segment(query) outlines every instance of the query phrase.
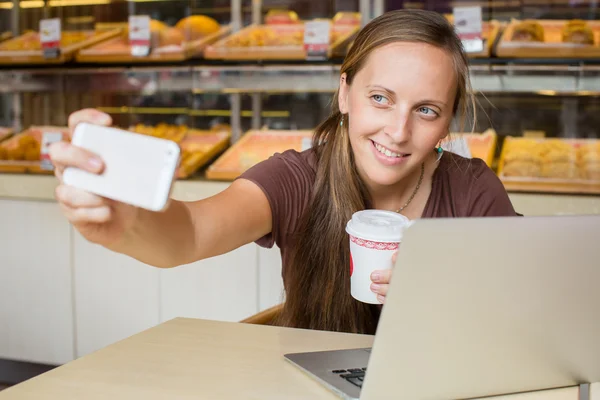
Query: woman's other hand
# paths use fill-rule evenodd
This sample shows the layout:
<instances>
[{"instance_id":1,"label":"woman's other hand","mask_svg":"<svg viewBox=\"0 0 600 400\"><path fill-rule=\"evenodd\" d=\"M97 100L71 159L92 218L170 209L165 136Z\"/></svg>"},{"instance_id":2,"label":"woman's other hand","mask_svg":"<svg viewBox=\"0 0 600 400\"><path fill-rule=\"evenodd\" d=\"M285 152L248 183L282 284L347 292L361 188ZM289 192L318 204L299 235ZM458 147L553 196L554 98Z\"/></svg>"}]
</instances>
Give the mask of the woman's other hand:
<instances>
[{"instance_id":1,"label":"woman's other hand","mask_svg":"<svg viewBox=\"0 0 600 400\"><path fill-rule=\"evenodd\" d=\"M370 287L372 292L377 293L377 300L384 305L392 275L393 269L386 269L384 270L377 270L372 273L371 276L372 283ZM395 252L392 257L392 264L395 265L397 257L397 252Z\"/></svg>"}]
</instances>

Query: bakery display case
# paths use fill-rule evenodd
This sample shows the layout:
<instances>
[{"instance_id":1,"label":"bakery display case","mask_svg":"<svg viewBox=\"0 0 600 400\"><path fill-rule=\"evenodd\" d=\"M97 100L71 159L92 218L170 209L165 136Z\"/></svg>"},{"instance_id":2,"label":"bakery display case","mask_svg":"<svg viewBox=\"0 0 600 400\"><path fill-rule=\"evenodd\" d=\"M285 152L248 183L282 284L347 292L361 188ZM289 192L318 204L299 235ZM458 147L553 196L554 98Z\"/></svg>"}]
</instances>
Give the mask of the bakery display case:
<instances>
[{"instance_id":1,"label":"bakery display case","mask_svg":"<svg viewBox=\"0 0 600 400\"><path fill-rule=\"evenodd\" d=\"M136 63L159 62L174 62L186 60L193 57L201 57L206 47L230 33L231 29L228 25L221 25L214 19L205 15L193 15L180 19L173 27L157 20L150 20L150 53L145 56L137 56L132 54L132 47L129 42L129 32L125 23L122 29L122 33L110 40L106 40L91 47L83 49L77 53L77 61L83 63Z\"/></svg>"},{"instance_id":2,"label":"bakery display case","mask_svg":"<svg viewBox=\"0 0 600 400\"><path fill-rule=\"evenodd\" d=\"M208 47L205 53L205 59L213 59L235 61L252 60L256 61L263 60L306 60L308 55L304 40L306 32L304 21L299 20L297 14L293 12L284 13L268 13L265 18L265 25L252 24ZM360 28L361 17L359 13L338 13L331 19L325 20L329 25L329 43L326 54L326 58L330 58L335 54L340 54Z\"/></svg>"},{"instance_id":3,"label":"bakery display case","mask_svg":"<svg viewBox=\"0 0 600 400\"><path fill-rule=\"evenodd\" d=\"M34 64L61 64L71 60L78 51L117 36L121 31L117 29L102 31L98 30L90 31L63 31L60 39L60 43L57 57L45 57L44 50L40 38L39 32L28 32L20 36L8 39L0 43L0 64L17 65L25 64L29 65Z\"/></svg>"},{"instance_id":4,"label":"bakery display case","mask_svg":"<svg viewBox=\"0 0 600 400\"><path fill-rule=\"evenodd\" d=\"M508 25L498 43L496 53L499 57L544 58L568 58L579 59L600 57L600 49L598 45L600 38L600 21L568 20L529 20L523 21L513 20Z\"/></svg>"},{"instance_id":5,"label":"bakery display case","mask_svg":"<svg viewBox=\"0 0 600 400\"><path fill-rule=\"evenodd\" d=\"M208 3L189 0L138 2L126 5L108 0L97 5L78 0L67 6L57 1L39 9L32 7L1 10L0 18L10 23L9 38L0 43L0 125L12 129L14 135L44 126L65 127L69 113L89 106L111 114L115 125L142 133L177 139L185 152L179 179L230 181L255 163L284 148L307 148L308 133L327 116L331 97L337 87L341 62L359 28L383 11L398 8L434 9L455 24L452 2L369 0L322 2L288 0L271 5L268 1L216 0ZM463 5L478 7L481 14L481 49L469 51L472 84L478 101L475 123L462 126L457 121L452 125L454 150L458 144L467 155L484 159L511 192L600 194L594 147L599 135L600 63L600 17L593 6L562 1L509 3L468 1ZM41 18L60 18L63 29L61 58L49 61L40 54L38 27ZM133 55L128 21L131 15L145 15L149 17L148 55ZM320 57L308 54L306 37L316 34L313 22L325 23L329 34L324 37ZM3 163L32 162L33 153L2 152ZM548 157L559 149L569 154L571 166ZM539 148L553 144L558 147L547 154ZM25 167L24 173L46 172ZM536 148L531 142L549 143ZM578 148L588 149L583 157Z\"/></svg>"},{"instance_id":6,"label":"bakery display case","mask_svg":"<svg viewBox=\"0 0 600 400\"><path fill-rule=\"evenodd\" d=\"M600 141L593 139L535 139L519 137L506 137L499 161L498 175L507 188L517 190L536 188L542 190L581 193L600 193Z\"/></svg>"}]
</instances>

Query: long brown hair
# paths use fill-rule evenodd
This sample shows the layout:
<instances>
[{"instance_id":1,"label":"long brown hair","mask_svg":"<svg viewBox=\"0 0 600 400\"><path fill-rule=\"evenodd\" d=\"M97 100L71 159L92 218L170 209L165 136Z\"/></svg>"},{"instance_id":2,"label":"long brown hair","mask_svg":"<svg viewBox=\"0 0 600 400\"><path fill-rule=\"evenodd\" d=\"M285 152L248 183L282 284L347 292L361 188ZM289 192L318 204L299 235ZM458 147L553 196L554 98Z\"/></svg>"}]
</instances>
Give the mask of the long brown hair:
<instances>
[{"instance_id":1,"label":"long brown hair","mask_svg":"<svg viewBox=\"0 0 600 400\"><path fill-rule=\"evenodd\" d=\"M352 298L350 294L349 247L345 226L354 212L365 209L369 202L369 194L356 169L353 154L347 132L347 119L341 127L342 116L338 106L338 92L333 96L332 113L315 131L313 143L317 159L316 180L311 201L304 213L284 271L286 298L283 309L278 321L279 325L302 328L371 334L375 332L380 310L378 306L365 304ZM467 57L453 28L443 16L433 12L413 10L400 10L387 13L373 20L359 32L342 65L341 72L346 74L346 80L349 85L375 49L394 42L418 42L430 44L445 50L453 57L457 80L457 92L454 105L454 112L464 118L474 102L470 89Z\"/></svg>"}]
</instances>

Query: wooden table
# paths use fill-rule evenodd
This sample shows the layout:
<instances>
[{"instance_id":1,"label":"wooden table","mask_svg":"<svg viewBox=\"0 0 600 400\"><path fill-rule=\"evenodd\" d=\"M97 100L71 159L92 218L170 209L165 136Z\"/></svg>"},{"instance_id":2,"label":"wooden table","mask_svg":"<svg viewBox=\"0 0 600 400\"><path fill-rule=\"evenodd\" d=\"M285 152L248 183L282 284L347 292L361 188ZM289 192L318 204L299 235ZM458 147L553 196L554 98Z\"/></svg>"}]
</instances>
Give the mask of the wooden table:
<instances>
[{"instance_id":1,"label":"wooden table","mask_svg":"<svg viewBox=\"0 0 600 400\"><path fill-rule=\"evenodd\" d=\"M68 400L121 399L263 399L336 399L331 393L283 359L283 353L372 346L372 336L322 332L243 324L178 318L162 324L1 392L0 399ZM496 398L511 400L575 400L579 397L577 387Z\"/></svg>"}]
</instances>

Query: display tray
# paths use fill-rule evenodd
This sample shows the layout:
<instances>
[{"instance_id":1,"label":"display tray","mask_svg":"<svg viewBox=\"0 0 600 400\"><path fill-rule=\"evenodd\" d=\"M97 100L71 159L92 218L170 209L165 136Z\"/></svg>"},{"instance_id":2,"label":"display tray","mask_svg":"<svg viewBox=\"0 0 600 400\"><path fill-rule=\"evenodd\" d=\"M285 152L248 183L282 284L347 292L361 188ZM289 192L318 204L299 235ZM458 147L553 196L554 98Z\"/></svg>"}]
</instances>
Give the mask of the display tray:
<instances>
[{"instance_id":1,"label":"display tray","mask_svg":"<svg viewBox=\"0 0 600 400\"><path fill-rule=\"evenodd\" d=\"M600 57L600 21L585 21L586 25L590 28L593 40L593 44L581 44L569 42L564 42L562 33L567 24L571 20L534 20L543 29L543 41L528 41L514 40L514 36L517 26L524 21L512 20L504 31L496 47L495 52L498 57L511 58L591 58ZM517 29L518 32L523 30Z\"/></svg>"},{"instance_id":2,"label":"display tray","mask_svg":"<svg viewBox=\"0 0 600 400\"><path fill-rule=\"evenodd\" d=\"M507 190L514 191L564 193L600 194L600 141L592 139L539 139L516 137L506 137L504 143L498 165L498 175Z\"/></svg>"},{"instance_id":3,"label":"display tray","mask_svg":"<svg viewBox=\"0 0 600 400\"><path fill-rule=\"evenodd\" d=\"M206 47L229 34L231 31L231 26L223 26L216 32L197 40L183 42L179 44L155 47L148 56L133 56L131 53L131 47L127 38L121 35L112 39L88 48L80 50L76 56L76 61L90 63L144 63L181 61L196 57L202 56Z\"/></svg>"},{"instance_id":4,"label":"display tray","mask_svg":"<svg viewBox=\"0 0 600 400\"><path fill-rule=\"evenodd\" d=\"M150 125L139 124L128 127L128 131L173 141L176 143L180 144L188 133L189 129L186 125L172 125L164 123L161 123L154 126Z\"/></svg>"},{"instance_id":5,"label":"display tray","mask_svg":"<svg viewBox=\"0 0 600 400\"><path fill-rule=\"evenodd\" d=\"M43 169L41 165L40 154L42 138L43 133L48 132L57 132L63 134L63 140L69 140L69 130L67 127L45 126L33 126L28 129L0 143L0 172L21 173L52 174L53 171Z\"/></svg>"},{"instance_id":6,"label":"display tray","mask_svg":"<svg viewBox=\"0 0 600 400\"><path fill-rule=\"evenodd\" d=\"M231 134L229 130L202 131L192 130L186 136L180 145L182 152L181 161L177 173L177 179L184 179L193 175L196 171L204 166L215 157L225 150L229 145Z\"/></svg>"},{"instance_id":7,"label":"display tray","mask_svg":"<svg viewBox=\"0 0 600 400\"><path fill-rule=\"evenodd\" d=\"M307 58L307 53L304 47L304 23L300 22L296 24L266 25L251 25L207 47L204 54L204 58L235 61L254 60L303 60ZM331 24L330 45L327 52L328 59L334 54L341 52L339 48L347 45L358 30L360 26L344 24Z\"/></svg>"},{"instance_id":8,"label":"display tray","mask_svg":"<svg viewBox=\"0 0 600 400\"><path fill-rule=\"evenodd\" d=\"M229 144L231 134L229 126L225 125L220 125L210 130L202 130L190 129L184 125L174 126L176 125L161 124L154 126L150 126L138 124L129 128L130 131L174 141L179 144L181 151L181 159L175 178L182 179L188 178L205 165L216 156L226 149Z\"/></svg>"},{"instance_id":9,"label":"display tray","mask_svg":"<svg viewBox=\"0 0 600 400\"><path fill-rule=\"evenodd\" d=\"M260 162L265 160L276 153L281 153L290 149L301 151L310 148L313 131L255 130L251 130L246 133L238 142L233 145L207 169L206 176L208 179L219 180L232 180L236 178L248 169Z\"/></svg>"},{"instance_id":10,"label":"display tray","mask_svg":"<svg viewBox=\"0 0 600 400\"><path fill-rule=\"evenodd\" d=\"M472 157L481 159L490 167L492 167L497 143L497 135L494 129L489 129L481 133L464 133L460 132L456 133L450 133L447 139L443 143L444 148L450 144L451 148L451 143L461 139L464 139L468 147Z\"/></svg>"},{"instance_id":11,"label":"display tray","mask_svg":"<svg viewBox=\"0 0 600 400\"><path fill-rule=\"evenodd\" d=\"M0 65L25 64L61 64L71 60L77 51L83 48L91 46L103 41L113 38L122 32L118 29L104 31L63 31L62 34L60 53L57 58L45 58L41 46L38 32L28 32L23 35L10 39L0 43Z\"/></svg>"}]
</instances>

